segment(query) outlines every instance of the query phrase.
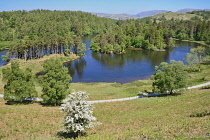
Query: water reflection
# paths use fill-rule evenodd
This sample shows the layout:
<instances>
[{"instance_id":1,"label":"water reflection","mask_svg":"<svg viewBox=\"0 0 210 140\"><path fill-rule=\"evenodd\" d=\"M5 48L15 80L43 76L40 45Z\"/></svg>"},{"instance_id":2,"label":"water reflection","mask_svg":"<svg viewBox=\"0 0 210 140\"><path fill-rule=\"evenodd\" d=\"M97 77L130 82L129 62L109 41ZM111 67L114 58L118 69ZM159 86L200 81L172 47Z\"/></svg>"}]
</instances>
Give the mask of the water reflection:
<instances>
[{"instance_id":1,"label":"water reflection","mask_svg":"<svg viewBox=\"0 0 210 140\"><path fill-rule=\"evenodd\" d=\"M86 65L86 61L83 57L81 58L76 60L72 63L65 63L64 65L68 67L69 73L71 76L72 77L74 77L76 73L80 79L81 78L83 77L83 72Z\"/></svg>"},{"instance_id":2,"label":"water reflection","mask_svg":"<svg viewBox=\"0 0 210 140\"><path fill-rule=\"evenodd\" d=\"M9 51L6 50L4 51L0 51L0 67L4 65L4 64L8 62L4 61L3 61L1 57L3 56L1 55L7 55L5 54Z\"/></svg>"},{"instance_id":3,"label":"water reflection","mask_svg":"<svg viewBox=\"0 0 210 140\"><path fill-rule=\"evenodd\" d=\"M130 82L135 80L144 79L150 78L150 77L154 72L154 67L158 65L162 62L169 62L170 60L174 60L178 61L183 60L190 51L190 48L198 46L198 44L194 43L187 42L177 41L176 45L177 47L169 49L165 51L159 52L143 50L135 51L137 50L131 50L127 49L125 54L118 55L110 54L102 54L89 50L90 45L91 41L90 39L86 38L83 43L85 43L87 47L86 56L83 57L83 59L78 59L77 61L69 63L68 66L70 74L73 78L72 82L114 82L123 83Z\"/></svg>"},{"instance_id":4,"label":"water reflection","mask_svg":"<svg viewBox=\"0 0 210 140\"><path fill-rule=\"evenodd\" d=\"M102 65L110 67L116 67L123 68L124 65L126 60L125 59L124 55L120 55L108 54L103 54L95 52L92 52L92 58L100 62Z\"/></svg>"},{"instance_id":5,"label":"water reflection","mask_svg":"<svg viewBox=\"0 0 210 140\"><path fill-rule=\"evenodd\" d=\"M150 77L154 72L154 67L158 65L162 62L168 62L171 60L177 60L175 61L183 60L190 51L190 48L200 46L202 46L196 43L177 41L176 43L176 47L167 50L162 52L159 52L143 50L136 51L127 49L125 54L118 55L110 54L102 54L95 52L90 51L91 38L94 36L84 37L83 43L85 43L87 48L86 55L83 57L73 62L64 64L69 69L69 73L73 79L72 82L113 82L124 83L142 79L146 79ZM0 55L5 55L7 51L0 51ZM209 52L210 48L207 47L207 52ZM0 64L3 65L4 61L3 63L1 59Z\"/></svg>"},{"instance_id":6,"label":"water reflection","mask_svg":"<svg viewBox=\"0 0 210 140\"><path fill-rule=\"evenodd\" d=\"M140 50L142 51L127 50L126 57L128 60L132 60L134 62L139 61L137 62L142 61L144 61L144 59L147 61L154 67L158 65L163 61L167 61L169 57L170 51L171 50L162 51L158 52L156 51Z\"/></svg>"}]
</instances>

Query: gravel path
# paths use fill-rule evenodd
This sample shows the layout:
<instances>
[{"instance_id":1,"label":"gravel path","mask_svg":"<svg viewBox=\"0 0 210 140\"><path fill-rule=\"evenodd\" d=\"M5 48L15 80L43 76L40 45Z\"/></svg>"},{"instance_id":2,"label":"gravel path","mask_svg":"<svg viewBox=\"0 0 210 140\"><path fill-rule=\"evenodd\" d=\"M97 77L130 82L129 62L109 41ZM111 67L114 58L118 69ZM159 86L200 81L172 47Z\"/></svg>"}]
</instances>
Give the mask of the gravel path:
<instances>
[{"instance_id":1,"label":"gravel path","mask_svg":"<svg viewBox=\"0 0 210 140\"><path fill-rule=\"evenodd\" d=\"M148 96L144 95L131 97L125 98L116 99L102 100L89 101L87 102L93 103L97 103L112 102L119 101L132 100L145 97L153 97L158 95L161 93L150 93L152 94L148 94ZM203 87L209 85L210 85L210 81L206 83L205 83L190 87L189 87L185 89L190 89ZM26 100L42 101L44 100L41 98L26 98ZM1 94L0 93L0 97L2 97L5 95Z\"/></svg>"}]
</instances>

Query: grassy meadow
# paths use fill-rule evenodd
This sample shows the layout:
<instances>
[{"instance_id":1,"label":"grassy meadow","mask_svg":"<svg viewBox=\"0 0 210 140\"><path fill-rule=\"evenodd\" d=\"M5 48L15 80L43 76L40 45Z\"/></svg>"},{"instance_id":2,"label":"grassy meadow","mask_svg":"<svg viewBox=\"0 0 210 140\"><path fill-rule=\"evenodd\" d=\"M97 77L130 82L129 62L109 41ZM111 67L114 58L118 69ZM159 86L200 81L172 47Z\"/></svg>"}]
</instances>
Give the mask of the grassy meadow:
<instances>
[{"instance_id":1,"label":"grassy meadow","mask_svg":"<svg viewBox=\"0 0 210 140\"><path fill-rule=\"evenodd\" d=\"M117 102L104 103L94 104L94 115L101 124L92 129L86 131L87 135L78 137L77 139L94 140L140 139L210 139L210 116L196 117L189 117L193 114L200 113L210 109L210 87L205 89L195 89L183 92L183 93L172 96L143 98L134 100ZM29 140L33 139L42 140L65 139L64 137L56 135L61 128L60 124L63 117L63 113L59 111L59 107L45 107L36 103L27 105L6 105L4 100L1 97L0 102L0 120L0 139L5 140L3 139Z\"/></svg>"},{"instance_id":2,"label":"grassy meadow","mask_svg":"<svg viewBox=\"0 0 210 140\"><path fill-rule=\"evenodd\" d=\"M105 140L144 139L210 139L210 117L209 115L201 117L189 117L192 115L201 114L206 111L210 111L210 86L203 89L196 89L184 91L171 96L167 96L144 98L134 100L117 102L104 103L94 104L94 115L101 124L92 129L86 131L86 135L78 137L77 139L92 140ZM63 113L59 111L59 107L50 107L42 106L37 103L26 105L6 105L4 100L0 97L0 139L4 140L8 139L29 140L48 140L67 139L64 137L56 135L61 128L60 124L63 117ZM125 84L113 83L70 83L70 90L75 89L76 91L81 90L86 90L90 98L87 100L97 100L119 98L136 96L143 90L152 91L152 80L148 79L149 80L140 80ZM58 55L54 56L49 55L41 59L29 60L30 61L19 60L21 69L24 69L28 67L32 68L34 76L38 72L42 70L42 65L45 60L56 56L64 61L68 61L63 56ZM190 77L191 85L194 85L210 81L210 65L202 65L201 72L194 72L190 73ZM0 67L0 94L3 94L3 88L2 75L1 71L3 67ZM37 82L35 82L37 90L41 96L41 88ZM78 57L71 55L68 60L73 60ZM5 67L10 67L10 65L6 65Z\"/></svg>"}]
</instances>

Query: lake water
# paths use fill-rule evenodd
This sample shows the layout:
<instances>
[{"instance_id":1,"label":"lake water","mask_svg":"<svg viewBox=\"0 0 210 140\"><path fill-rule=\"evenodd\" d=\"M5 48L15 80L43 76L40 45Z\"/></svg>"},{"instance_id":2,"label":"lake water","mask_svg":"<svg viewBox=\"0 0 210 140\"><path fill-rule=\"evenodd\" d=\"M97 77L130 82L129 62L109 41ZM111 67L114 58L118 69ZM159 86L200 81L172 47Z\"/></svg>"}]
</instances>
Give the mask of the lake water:
<instances>
[{"instance_id":1,"label":"lake water","mask_svg":"<svg viewBox=\"0 0 210 140\"><path fill-rule=\"evenodd\" d=\"M5 54L9 51L6 50L4 51L0 51L0 67L4 65L6 63L8 62L3 61L1 57L3 55L7 55Z\"/></svg>"},{"instance_id":2,"label":"lake water","mask_svg":"<svg viewBox=\"0 0 210 140\"><path fill-rule=\"evenodd\" d=\"M145 50L139 50L139 51L127 49L125 54L118 55L110 54L101 54L97 52L94 52L89 49L91 42L90 38L86 37L83 41L86 45L87 48L86 55L82 58L70 63L65 65L69 68L69 72L72 78L72 82L111 82L124 83L131 82L136 80L149 79L154 72L154 67L158 65L162 62L170 62L170 60L177 60L175 61L183 60L190 51L190 47L195 47L198 45L195 43L176 41L176 47L168 50L164 52L157 52Z\"/></svg>"},{"instance_id":3,"label":"lake water","mask_svg":"<svg viewBox=\"0 0 210 140\"><path fill-rule=\"evenodd\" d=\"M198 44L194 43L179 41L176 42L176 47L170 49L163 52L158 52L143 50L135 51L137 50L131 50L127 49L125 54L118 55L110 54L101 54L97 52L90 51L91 37L92 36L84 38L83 43L85 43L87 48L86 55L83 57L73 62L66 64L65 65L69 68L69 72L72 78L72 82L111 82L124 83L131 82L136 80L149 79L154 72L154 67L158 65L162 62L168 62L171 60L183 60L190 51L190 47L196 47ZM0 67L5 63L0 57ZM0 56L5 55L7 51L1 51Z\"/></svg>"}]
</instances>

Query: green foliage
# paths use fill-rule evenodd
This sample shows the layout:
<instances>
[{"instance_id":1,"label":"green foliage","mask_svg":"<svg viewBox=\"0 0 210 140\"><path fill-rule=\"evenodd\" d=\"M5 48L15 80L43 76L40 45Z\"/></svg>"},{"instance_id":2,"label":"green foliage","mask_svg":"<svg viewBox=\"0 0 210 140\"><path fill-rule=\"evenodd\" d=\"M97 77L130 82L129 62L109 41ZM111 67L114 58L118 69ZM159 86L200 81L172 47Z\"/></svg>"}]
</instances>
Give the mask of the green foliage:
<instances>
[{"instance_id":1,"label":"green foliage","mask_svg":"<svg viewBox=\"0 0 210 140\"><path fill-rule=\"evenodd\" d=\"M81 41L77 39L82 37L81 36L100 33L105 31L114 26L116 22L115 20L97 17L97 16L92 14L79 11L59 11L41 10L37 10L29 11L20 11L0 12L0 47L5 48L9 48L11 53L15 54L17 58L23 58L26 60L32 58L41 58L44 54L44 49L47 49L47 54L59 53L63 53L63 52L67 55L70 50L70 47L73 47L74 53L78 54L84 52L85 48Z\"/></svg>"},{"instance_id":2,"label":"green foliage","mask_svg":"<svg viewBox=\"0 0 210 140\"><path fill-rule=\"evenodd\" d=\"M113 47L113 51L115 54L123 52L122 49L122 48L119 44L115 44Z\"/></svg>"},{"instance_id":3,"label":"green foliage","mask_svg":"<svg viewBox=\"0 0 210 140\"><path fill-rule=\"evenodd\" d=\"M79 11L57 11L43 10L37 9L39 10L25 11L18 11L0 12L0 21L1 19L0 26L1 31L0 34L0 41L4 40L5 41L13 40L18 39L22 39L26 36L29 36L30 39L35 38L35 36L41 37L41 38L45 37L60 36L64 36L68 34L74 34L79 36L83 35L94 34L99 33L113 26L116 21L111 19L101 18L93 14Z\"/></svg>"},{"instance_id":4,"label":"green foliage","mask_svg":"<svg viewBox=\"0 0 210 140\"><path fill-rule=\"evenodd\" d=\"M120 53L124 52L125 47L140 48L148 49L150 50L163 49L166 47L166 43L164 39L163 33L163 29L161 29L157 26L153 26L153 24L146 25L146 24L141 22L138 20L127 20L129 21L124 21L124 23L123 24L118 26L118 27L113 28L105 33L102 33L98 35L93 39L91 47L94 51L100 51L103 53ZM119 45L120 46L122 47L120 49ZM113 47L110 46L112 45Z\"/></svg>"},{"instance_id":5,"label":"green foliage","mask_svg":"<svg viewBox=\"0 0 210 140\"><path fill-rule=\"evenodd\" d=\"M102 53L108 54L112 53L113 47L114 46L110 44L106 44L106 46L102 47L101 50Z\"/></svg>"},{"instance_id":6,"label":"green foliage","mask_svg":"<svg viewBox=\"0 0 210 140\"><path fill-rule=\"evenodd\" d=\"M43 92L42 98L44 99L44 103L54 105L60 105L62 101L66 96L68 91L69 85L69 83L71 79L70 75L68 74L68 70L67 68L63 66L62 62L57 59L50 59L45 61L43 66L44 70L44 75L40 76L39 79L41 84L43 88L42 90Z\"/></svg>"},{"instance_id":7,"label":"green foliage","mask_svg":"<svg viewBox=\"0 0 210 140\"><path fill-rule=\"evenodd\" d=\"M174 47L175 45L175 40L171 38L170 38L169 42L169 46Z\"/></svg>"},{"instance_id":8,"label":"green foliage","mask_svg":"<svg viewBox=\"0 0 210 140\"><path fill-rule=\"evenodd\" d=\"M196 48L191 48L190 51L192 53L188 53L186 58L185 59L186 62L191 66L191 70L193 70L192 68L192 64L197 64L198 66L199 71L200 71L201 65L202 62L205 54L206 49L204 48L206 47L199 46Z\"/></svg>"},{"instance_id":9,"label":"green foliage","mask_svg":"<svg viewBox=\"0 0 210 140\"><path fill-rule=\"evenodd\" d=\"M171 95L173 92L173 90L187 87L188 83L188 74L185 70L185 67L181 61L177 61L171 60L169 64L165 62L163 62L158 66L155 67L155 72L153 75L154 82L153 83L153 88L156 89L156 88L160 90L160 92L165 92L169 91Z\"/></svg>"},{"instance_id":10,"label":"green foliage","mask_svg":"<svg viewBox=\"0 0 210 140\"><path fill-rule=\"evenodd\" d=\"M1 57L3 61L7 61L7 63L10 59L5 55L2 55Z\"/></svg>"},{"instance_id":11,"label":"green foliage","mask_svg":"<svg viewBox=\"0 0 210 140\"><path fill-rule=\"evenodd\" d=\"M15 45L10 45L10 52L17 55L18 58L39 58L43 56L43 50L47 48L49 53L63 53L65 45L66 55L69 51L70 47L73 47L74 53L83 52L84 45L78 44L78 37L90 34L96 34L101 33L96 37L95 37L92 43L97 43L91 46L93 51L100 51L110 53L109 47L107 49L106 45L109 44L113 45L113 49L111 53L119 53L123 52L125 47L129 47L149 49L150 50L163 49L170 44L170 46L174 46L174 42L166 43L164 40L163 34L167 34L171 37L182 40L188 40L203 41L209 44L210 40L210 30L209 11L201 11L187 14L190 17L196 18L194 14L198 15L200 19L205 19L203 20L182 20L186 14L178 13L175 13L178 18L174 18L169 14L175 14L171 12L168 12L161 15L153 20L151 18L139 19L135 20L133 19L122 21L118 21L106 18L101 18L91 14L78 11L58 11L40 10L26 11L0 12L0 30L0 46L4 47L11 43L5 43L5 41L13 43ZM117 44L121 46L121 50L114 45ZM156 19L160 19L161 21L157 23ZM18 43L14 42L17 40L21 40Z\"/></svg>"},{"instance_id":12,"label":"green foliage","mask_svg":"<svg viewBox=\"0 0 210 140\"><path fill-rule=\"evenodd\" d=\"M96 52L100 50L100 46L99 48L98 43L91 43L91 46L90 47L92 51L96 51Z\"/></svg>"},{"instance_id":13,"label":"green foliage","mask_svg":"<svg viewBox=\"0 0 210 140\"><path fill-rule=\"evenodd\" d=\"M188 53L185 59L184 60L186 63L187 61L189 68L190 66L190 71L196 71L197 69L197 67L193 67L195 66L192 64L197 64L198 63L198 59L197 55L195 55L192 53Z\"/></svg>"},{"instance_id":14,"label":"green foliage","mask_svg":"<svg viewBox=\"0 0 210 140\"><path fill-rule=\"evenodd\" d=\"M187 12L190 14L194 14L198 15L198 17L197 15L195 19L199 19L198 18L199 15L200 16L205 20L209 20L210 18L210 11L200 10L202 11L197 11Z\"/></svg>"},{"instance_id":15,"label":"green foliage","mask_svg":"<svg viewBox=\"0 0 210 140\"><path fill-rule=\"evenodd\" d=\"M7 100L11 101L12 100L17 101L21 101L21 103L24 99L25 98L30 98L37 97L37 93L35 89L35 87L33 83L33 77L31 71L32 70L28 68L24 71L19 68L19 63L15 62L12 62L11 66L11 70L10 68L7 68L2 70L3 74L3 79L6 80L6 83L4 87L4 99Z\"/></svg>"}]
</instances>

